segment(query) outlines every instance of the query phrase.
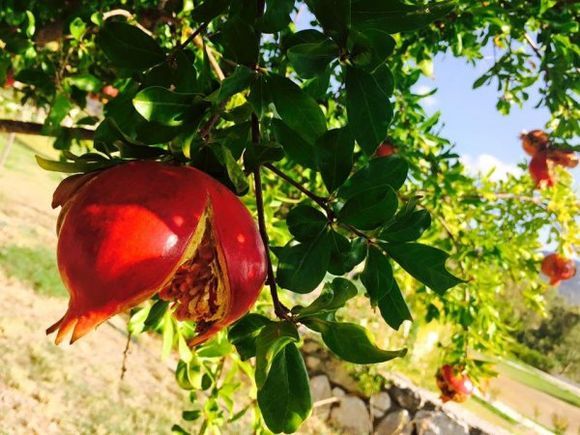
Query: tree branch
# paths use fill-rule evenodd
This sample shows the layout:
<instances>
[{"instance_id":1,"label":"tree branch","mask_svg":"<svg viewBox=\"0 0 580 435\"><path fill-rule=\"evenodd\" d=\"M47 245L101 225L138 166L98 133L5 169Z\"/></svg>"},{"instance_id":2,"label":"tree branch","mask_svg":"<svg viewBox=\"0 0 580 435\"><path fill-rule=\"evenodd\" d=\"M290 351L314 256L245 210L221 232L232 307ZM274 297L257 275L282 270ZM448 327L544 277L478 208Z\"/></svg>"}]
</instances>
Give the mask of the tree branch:
<instances>
[{"instance_id":1,"label":"tree branch","mask_svg":"<svg viewBox=\"0 0 580 435\"><path fill-rule=\"evenodd\" d=\"M53 134L49 134L43 131L43 125L41 124L30 122L0 119L0 132L25 134L47 136L54 136ZM82 140L92 140L94 137L94 130L84 129L86 128L70 127L61 127L63 130L68 131L75 137Z\"/></svg>"},{"instance_id":2,"label":"tree branch","mask_svg":"<svg viewBox=\"0 0 580 435\"><path fill-rule=\"evenodd\" d=\"M276 283L269 247L269 238L267 232L265 218L263 198L260 167L257 167L253 172L255 188L256 203L257 209L259 230L261 235L266 252L267 260L267 284L269 285L275 313L278 317L287 320L291 320L289 315L290 310L281 303L278 296ZM252 141L253 145L258 145L260 140L259 120L257 116L254 112L252 115Z\"/></svg>"}]
</instances>

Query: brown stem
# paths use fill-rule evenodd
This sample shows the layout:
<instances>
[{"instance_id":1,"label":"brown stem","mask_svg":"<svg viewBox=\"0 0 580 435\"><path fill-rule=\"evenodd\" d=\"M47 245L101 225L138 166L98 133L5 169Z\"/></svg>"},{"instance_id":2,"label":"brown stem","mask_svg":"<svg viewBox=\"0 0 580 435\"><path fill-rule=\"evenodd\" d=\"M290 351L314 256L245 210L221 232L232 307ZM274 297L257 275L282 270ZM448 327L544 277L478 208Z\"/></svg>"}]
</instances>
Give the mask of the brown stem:
<instances>
[{"instance_id":1,"label":"brown stem","mask_svg":"<svg viewBox=\"0 0 580 435\"><path fill-rule=\"evenodd\" d=\"M41 124L30 122L0 119L0 132L26 134L48 136L54 136L50 134L43 131L43 125ZM79 128L61 127L62 129L70 132L73 136L83 140L93 140L95 131L83 128Z\"/></svg>"},{"instance_id":2,"label":"brown stem","mask_svg":"<svg viewBox=\"0 0 580 435\"><path fill-rule=\"evenodd\" d=\"M272 263L269 248L269 239L266 227L263 196L260 169L258 166L253 172L255 188L255 192L259 230L265 247L267 259L267 284L269 285L275 313L278 317L287 320L291 320L289 315L290 311L287 307L283 305L278 296L276 282ZM252 141L253 145L258 145L260 140L259 120L255 112L252 116Z\"/></svg>"},{"instance_id":3,"label":"brown stem","mask_svg":"<svg viewBox=\"0 0 580 435\"><path fill-rule=\"evenodd\" d=\"M123 381L125 374L127 370L127 360L132 336L130 332L127 333L127 338L125 347L123 353L122 365L121 370L120 381Z\"/></svg>"},{"instance_id":4,"label":"brown stem","mask_svg":"<svg viewBox=\"0 0 580 435\"><path fill-rule=\"evenodd\" d=\"M206 29L209 23L205 22L207 23L204 23L197 29L185 40L181 43L177 45L176 49L182 49L184 48Z\"/></svg>"}]
</instances>

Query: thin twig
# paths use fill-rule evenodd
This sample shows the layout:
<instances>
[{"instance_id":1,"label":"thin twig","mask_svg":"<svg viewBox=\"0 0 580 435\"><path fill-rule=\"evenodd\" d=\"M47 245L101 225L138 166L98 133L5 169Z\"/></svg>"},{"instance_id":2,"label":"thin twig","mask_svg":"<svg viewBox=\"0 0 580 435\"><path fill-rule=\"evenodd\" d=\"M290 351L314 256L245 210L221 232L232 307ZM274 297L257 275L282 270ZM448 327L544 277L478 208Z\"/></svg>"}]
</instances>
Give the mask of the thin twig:
<instances>
[{"instance_id":1,"label":"thin twig","mask_svg":"<svg viewBox=\"0 0 580 435\"><path fill-rule=\"evenodd\" d=\"M204 23L197 29L185 40L179 44L178 44L176 48L180 50L184 48L206 29L209 23L205 22L207 23Z\"/></svg>"},{"instance_id":2,"label":"thin twig","mask_svg":"<svg viewBox=\"0 0 580 435\"><path fill-rule=\"evenodd\" d=\"M265 219L264 206L260 169L258 166L253 172L255 188L256 204L257 209L259 230L261 235L266 252L267 262L267 283L269 286L275 313L278 317L287 320L291 320L290 311L287 307L283 305L278 296L276 282L273 267L269 250L269 238L267 232ZM259 121L257 116L254 112L252 115L252 142L255 146L259 144L260 138Z\"/></svg>"},{"instance_id":3,"label":"thin twig","mask_svg":"<svg viewBox=\"0 0 580 435\"><path fill-rule=\"evenodd\" d=\"M120 381L123 381L125 374L127 370L127 361L132 335L130 332L127 334L127 338L125 347L123 353L122 365L121 370Z\"/></svg>"},{"instance_id":4,"label":"thin twig","mask_svg":"<svg viewBox=\"0 0 580 435\"><path fill-rule=\"evenodd\" d=\"M271 164L267 163L267 164L262 165L286 181L304 194L315 202L321 207L326 210L330 210L327 204L327 199L321 197L312 192Z\"/></svg>"},{"instance_id":5,"label":"thin twig","mask_svg":"<svg viewBox=\"0 0 580 435\"><path fill-rule=\"evenodd\" d=\"M524 37L528 44L532 49L535 53L537 57L541 60L542 60L542 54L536 44L526 32L524 35Z\"/></svg>"}]
</instances>

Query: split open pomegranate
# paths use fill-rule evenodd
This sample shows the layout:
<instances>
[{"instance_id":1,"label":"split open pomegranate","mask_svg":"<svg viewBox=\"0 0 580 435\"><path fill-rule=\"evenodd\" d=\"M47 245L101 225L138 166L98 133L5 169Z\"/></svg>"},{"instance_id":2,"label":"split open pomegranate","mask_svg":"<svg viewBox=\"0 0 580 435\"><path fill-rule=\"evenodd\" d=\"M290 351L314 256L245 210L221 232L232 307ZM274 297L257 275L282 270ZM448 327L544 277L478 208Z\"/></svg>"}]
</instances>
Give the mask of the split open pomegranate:
<instances>
[{"instance_id":1,"label":"split open pomegranate","mask_svg":"<svg viewBox=\"0 0 580 435\"><path fill-rule=\"evenodd\" d=\"M553 253L548 255L543 259L541 267L542 272L550 279L550 285L557 285L561 281L570 279L576 275L576 266L574 261L556 253Z\"/></svg>"},{"instance_id":2,"label":"split open pomegranate","mask_svg":"<svg viewBox=\"0 0 580 435\"><path fill-rule=\"evenodd\" d=\"M58 238L58 268L70 295L69 307L64 317L49 328L47 334L57 330L56 343L61 342L72 330L72 343L113 315L127 310L158 294L159 298L170 301L176 319L195 321L198 334L191 342L192 346L201 343L242 316L253 306L264 283L267 267L264 245L251 215L238 198L225 187L206 174L194 168L169 166L154 162L131 162L101 172L69 177L56 189L52 207L62 206L57 226Z\"/></svg>"},{"instance_id":3,"label":"split open pomegranate","mask_svg":"<svg viewBox=\"0 0 580 435\"><path fill-rule=\"evenodd\" d=\"M441 400L444 402L450 401L463 402L469 398L473 392L474 387L473 384L468 376L450 365L444 365L437 371L436 378L437 385L441 392Z\"/></svg>"}]
</instances>

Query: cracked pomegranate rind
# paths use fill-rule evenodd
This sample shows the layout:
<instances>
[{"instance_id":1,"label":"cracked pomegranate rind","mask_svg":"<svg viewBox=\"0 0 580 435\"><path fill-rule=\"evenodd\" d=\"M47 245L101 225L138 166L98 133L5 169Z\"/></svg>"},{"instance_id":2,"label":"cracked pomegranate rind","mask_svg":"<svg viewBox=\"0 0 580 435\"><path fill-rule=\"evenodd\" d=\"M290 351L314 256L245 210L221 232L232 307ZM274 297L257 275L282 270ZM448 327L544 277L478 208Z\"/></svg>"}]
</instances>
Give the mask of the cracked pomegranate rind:
<instances>
[{"instance_id":1,"label":"cracked pomegranate rind","mask_svg":"<svg viewBox=\"0 0 580 435\"><path fill-rule=\"evenodd\" d=\"M153 162L134 162L112 168L85 178L66 179L56 192L54 206L62 206L58 229L58 264L61 275L70 295L69 307L64 317L49 328L46 333L57 331L57 345L72 331L72 343L112 316L136 306L158 293L160 298L171 301L176 319L196 321L198 334L189 344L198 345L245 314L255 302L265 280L267 266L264 246L252 217L238 198L214 179L194 168L168 166Z\"/></svg>"}]
</instances>

